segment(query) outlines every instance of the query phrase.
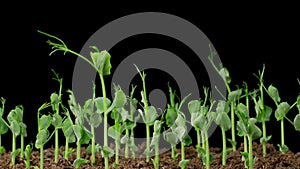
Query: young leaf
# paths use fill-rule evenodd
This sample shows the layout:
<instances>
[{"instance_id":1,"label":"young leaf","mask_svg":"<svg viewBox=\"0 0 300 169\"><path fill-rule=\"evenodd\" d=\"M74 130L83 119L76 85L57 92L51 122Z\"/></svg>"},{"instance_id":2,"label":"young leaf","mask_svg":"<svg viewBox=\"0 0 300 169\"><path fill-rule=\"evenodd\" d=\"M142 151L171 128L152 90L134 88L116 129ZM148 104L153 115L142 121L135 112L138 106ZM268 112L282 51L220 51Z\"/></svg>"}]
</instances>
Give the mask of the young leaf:
<instances>
[{"instance_id":1,"label":"young leaf","mask_svg":"<svg viewBox=\"0 0 300 169\"><path fill-rule=\"evenodd\" d=\"M95 105L97 109L97 113L101 113L100 114L104 112L105 111L104 108L103 101L103 97L99 97L95 99ZM106 103L107 107L109 107L111 103L111 102L107 97L106 99Z\"/></svg>"},{"instance_id":2,"label":"young leaf","mask_svg":"<svg viewBox=\"0 0 300 169\"><path fill-rule=\"evenodd\" d=\"M44 146L44 145L48 140L49 135L50 135L48 130L47 129L43 129L39 131L36 137L35 147L38 149Z\"/></svg>"},{"instance_id":3,"label":"young leaf","mask_svg":"<svg viewBox=\"0 0 300 169\"><path fill-rule=\"evenodd\" d=\"M39 127L38 125L39 129L40 130L47 129L51 124L51 119L50 115L42 115L42 116L39 120Z\"/></svg>"},{"instance_id":4,"label":"young leaf","mask_svg":"<svg viewBox=\"0 0 300 169\"><path fill-rule=\"evenodd\" d=\"M228 113L230 110L230 108L227 102L223 100L219 100L219 102L218 102L216 110L219 115L221 112Z\"/></svg>"},{"instance_id":5,"label":"young leaf","mask_svg":"<svg viewBox=\"0 0 300 169\"><path fill-rule=\"evenodd\" d=\"M116 90L115 93L115 97L113 101L113 105L115 108L119 108L123 107L126 103L127 101L125 93L118 87L116 87L118 88L114 90Z\"/></svg>"},{"instance_id":6,"label":"young leaf","mask_svg":"<svg viewBox=\"0 0 300 169\"><path fill-rule=\"evenodd\" d=\"M283 102L279 104L275 112L275 116L278 121L283 119L286 115L290 109L290 106L287 102Z\"/></svg>"},{"instance_id":7,"label":"young leaf","mask_svg":"<svg viewBox=\"0 0 300 169\"><path fill-rule=\"evenodd\" d=\"M0 118L0 135L7 133L8 129L7 125L4 123L2 118Z\"/></svg>"},{"instance_id":8,"label":"young leaf","mask_svg":"<svg viewBox=\"0 0 300 169\"><path fill-rule=\"evenodd\" d=\"M150 106L149 105L148 110L145 114L145 120L149 120L147 121L145 122L149 124L149 125L153 125L158 116L157 112L154 106Z\"/></svg>"},{"instance_id":9,"label":"young leaf","mask_svg":"<svg viewBox=\"0 0 300 169\"><path fill-rule=\"evenodd\" d=\"M183 160L179 162L179 167L183 168L182 169L186 168L186 167L188 164L190 160L186 160L188 159L184 160Z\"/></svg>"},{"instance_id":10,"label":"young leaf","mask_svg":"<svg viewBox=\"0 0 300 169\"><path fill-rule=\"evenodd\" d=\"M184 135L184 137L182 139L183 144L184 142L184 145L188 146L192 144L192 140L190 136L188 134Z\"/></svg>"},{"instance_id":11,"label":"young leaf","mask_svg":"<svg viewBox=\"0 0 300 169\"><path fill-rule=\"evenodd\" d=\"M224 67L220 69L219 72L220 76L221 76L225 83L230 84L231 80L231 78L229 74L229 71Z\"/></svg>"},{"instance_id":12,"label":"young leaf","mask_svg":"<svg viewBox=\"0 0 300 169\"><path fill-rule=\"evenodd\" d=\"M196 128L196 129L200 129L201 130L206 124L206 119L204 115L205 114L193 113L191 115L191 122L192 126Z\"/></svg>"},{"instance_id":13,"label":"young leaf","mask_svg":"<svg viewBox=\"0 0 300 169\"><path fill-rule=\"evenodd\" d=\"M176 145L178 141L178 138L175 132L169 132L165 131L163 134L165 140L172 145Z\"/></svg>"},{"instance_id":14,"label":"young leaf","mask_svg":"<svg viewBox=\"0 0 300 169\"><path fill-rule=\"evenodd\" d=\"M175 109L168 106L166 116L165 114L165 119L167 126L171 127L174 123L177 118L177 116L178 116L176 111L174 110Z\"/></svg>"},{"instance_id":15,"label":"young leaf","mask_svg":"<svg viewBox=\"0 0 300 169\"><path fill-rule=\"evenodd\" d=\"M96 52L90 52L91 57L95 66L97 69L97 71L104 75L108 75L110 74L110 70L112 66L111 65L110 60L111 56L106 50L99 52L98 48L95 46L90 47L96 50L94 51Z\"/></svg>"},{"instance_id":16,"label":"young leaf","mask_svg":"<svg viewBox=\"0 0 300 169\"><path fill-rule=\"evenodd\" d=\"M58 106L59 108L59 98L58 94L54 93L52 93L50 97L52 109L55 113L56 110Z\"/></svg>"},{"instance_id":17,"label":"young leaf","mask_svg":"<svg viewBox=\"0 0 300 169\"><path fill-rule=\"evenodd\" d=\"M231 102L234 100L238 99L241 95L242 93L242 89L238 89L234 91L231 91L228 95L228 101Z\"/></svg>"},{"instance_id":18,"label":"young leaf","mask_svg":"<svg viewBox=\"0 0 300 169\"><path fill-rule=\"evenodd\" d=\"M295 118L294 119L294 126L297 131L300 131L300 114L297 114Z\"/></svg>"},{"instance_id":19,"label":"young leaf","mask_svg":"<svg viewBox=\"0 0 300 169\"><path fill-rule=\"evenodd\" d=\"M280 100L278 89L272 85L271 84L268 88L268 92L270 96L274 101L279 102L280 102L281 98Z\"/></svg>"},{"instance_id":20,"label":"young leaf","mask_svg":"<svg viewBox=\"0 0 300 169\"><path fill-rule=\"evenodd\" d=\"M55 113L55 114L52 115L52 124L55 128L60 127L61 127L63 119L62 118L60 115Z\"/></svg>"},{"instance_id":21,"label":"young leaf","mask_svg":"<svg viewBox=\"0 0 300 169\"><path fill-rule=\"evenodd\" d=\"M75 168L79 168L84 164L88 163L88 160L81 158L76 158L78 159L74 160L73 165Z\"/></svg>"},{"instance_id":22,"label":"young leaf","mask_svg":"<svg viewBox=\"0 0 300 169\"><path fill-rule=\"evenodd\" d=\"M191 114L194 113L196 113L200 111L200 107L201 105L199 100L193 100L189 102L188 105L188 109Z\"/></svg>"},{"instance_id":23,"label":"young leaf","mask_svg":"<svg viewBox=\"0 0 300 169\"><path fill-rule=\"evenodd\" d=\"M75 135L73 129L73 124L71 119L69 118L67 118L63 121L62 126L62 130L65 137L68 138L69 143L72 143L76 141Z\"/></svg>"},{"instance_id":24,"label":"young leaf","mask_svg":"<svg viewBox=\"0 0 300 169\"><path fill-rule=\"evenodd\" d=\"M223 127L225 131L229 130L231 127L231 121L227 113L223 112L221 112L221 113L217 115L216 120L216 124L220 126L222 129Z\"/></svg>"}]
</instances>

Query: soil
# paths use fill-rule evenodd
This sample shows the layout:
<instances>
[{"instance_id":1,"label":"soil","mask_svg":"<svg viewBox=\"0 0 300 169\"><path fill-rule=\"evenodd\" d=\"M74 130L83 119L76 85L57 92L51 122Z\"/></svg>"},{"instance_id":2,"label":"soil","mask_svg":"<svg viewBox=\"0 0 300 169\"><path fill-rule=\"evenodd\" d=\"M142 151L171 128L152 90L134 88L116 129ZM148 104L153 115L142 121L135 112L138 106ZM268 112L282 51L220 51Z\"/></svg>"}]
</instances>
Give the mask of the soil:
<instances>
[{"instance_id":1,"label":"soil","mask_svg":"<svg viewBox=\"0 0 300 169\"><path fill-rule=\"evenodd\" d=\"M282 168L295 169L300 169L300 152L296 153L289 151L285 154L283 154L276 149L273 144L267 144L267 156L262 158L262 148L261 144L253 143L253 153L256 157L255 165L254 168L261 169L278 169ZM240 151L243 149L241 144L237 151L231 152L227 157L227 162L226 166L221 166L221 149L212 147L210 149L212 156L213 154L214 159L211 165L211 169L240 169L244 168L244 162L242 161L242 157ZM72 164L76 157L76 152L73 152L70 156L69 161L62 157L63 146L61 149L60 156L59 160L57 164L54 163L54 151L53 147L44 150L44 157L45 169L74 169ZM129 158L125 158L121 156L119 161L120 163L118 167L113 167L114 161L114 157L110 158L110 168L121 169L154 169L153 165L151 161L147 163L144 158L137 158L133 160ZM186 169L198 169L205 168L202 163L201 159L197 157L197 153L196 149L192 146L185 148L186 155L186 159L191 159ZM160 169L179 169L178 163L180 160L180 155L176 159L175 163L171 157L171 151L167 151L160 155ZM24 163L24 159L17 157L16 161L16 165L10 167L10 152L4 152L0 158L0 168L11 169L20 169L26 168ZM100 169L104 168L104 162L100 154L96 154L96 165L92 167L89 163L82 165L81 169L82 168L87 169ZM39 166L39 151L33 151L31 155L31 169L33 169L33 166ZM90 154L86 152L83 146L81 157L89 160ZM144 147L144 145L139 145L139 149L142 150ZM178 149L179 154L180 149Z\"/></svg>"}]
</instances>

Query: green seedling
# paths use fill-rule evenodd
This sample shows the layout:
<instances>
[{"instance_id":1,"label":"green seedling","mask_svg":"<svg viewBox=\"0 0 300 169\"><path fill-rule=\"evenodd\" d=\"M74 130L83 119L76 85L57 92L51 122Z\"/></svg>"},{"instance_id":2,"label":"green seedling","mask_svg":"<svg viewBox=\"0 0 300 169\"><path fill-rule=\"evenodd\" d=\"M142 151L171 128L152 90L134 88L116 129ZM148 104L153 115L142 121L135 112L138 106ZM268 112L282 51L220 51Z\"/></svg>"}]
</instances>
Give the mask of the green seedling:
<instances>
[{"instance_id":1,"label":"green seedling","mask_svg":"<svg viewBox=\"0 0 300 169\"><path fill-rule=\"evenodd\" d=\"M51 105L48 103L44 103L38 110L37 116L38 122L38 132L36 136L35 147L35 148L40 149L40 169L43 169L44 167L44 146L51 138L54 133L54 131L50 136L50 133L48 129L51 124L52 118L50 115L42 115L41 117L41 111L49 107Z\"/></svg>"},{"instance_id":2,"label":"green seedling","mask_svg":"<svg viewBox=\"0 0 300 169\"><path fill-rule=\"evenodd\" d=\"M293 121L294 126L297 131L300 131L300 95L297 97L297 106L299 113L299 114L296 115L294 119L294 123ZM299 83L300 85L300 82Z\"/></svg>"},{"instance_id":3,"label":"green seedling","mask_svg":"<svg viewBox=\"0 0 300 169\"><path fill-rule=\"evenodd\" d=\"M285 145L284 126L284 119L286 119L290 121L286 116L290 109L298 103L296 102L291 106L286 102L281 102L281 98L280 98L278 89L272 85L270 85L267 90L267 92L274 102L277 108L276 107L275 114L276 120L281 122L281 145L278 144L280 150L283 154L287 152L289 150L287 145ZM291 123L293 124L292 121Z\"/></svg>"},{"instance_id":4,"label":"green seedling","mask_svg":"<svg viewBox=\"0 0 300 169\"><path fill-rule=\"evenodd\" d=\"M246 168L253 169L255 158L253 160L253 155L252 150L253 152L252 145L253 140L260 138L262 133L259 127L258 127L254 124L258 121L254 118L250 118L249 115L249 107L243 104L244 103L239 103L237 107L238 111L237 117L238 115L239 120L237 123L237 127L239 135L246 136L248 139L249 146L247 152L242 152L242 154L245 160L245 164Z\"/></svg>"},{"instance_id":5,"label":"green seedling","mask_svg":"<svg viewBox=\"0 0 300 169\"><path fill-rule=\"evenodd\" d=\"M162 120L156 120L154 123L154 127L152 141L150 146L153 146L155 151L155 156L154 160L152 159L153 164L155 169L159 169L160 164L159 157L159 143L161 131L162 126L162 122L163 124Z\"/></svg>"},{"instance_id":6,"label":"green seedling","mask_svg":"<svg viewBox=\"0 0 300 169\"><path fill-rule=\"evenodd\" d=\"M8 128L8 127L3 120L2 116L3 116L5 108L5 104L6 100L5 99L1 97L0 100L2 106L0 108L0 147L2 147L1 149L4 150L4 146L3 148L2 146L1 135L5 134L6 132L7 134Z\"/></svg>"},{"instance_id":7,"label":"green seedling","mask_svg":"<svg viewBox=\"0 0 300 169\"><path fill-rule=\"evenodd\" d=\"M209 88L204 88L204 92L205 96L204 100L193 100L188 103L188 107L189 111L191 114L191 124L194 128L197 134L197 143L196 147L198 151L198 157L201 157L206 167L206 169L210 169L210 164L213 160L212 157L209 152L208 131L212 123L215 119L216 117L216 113L211 111L214 104L214 100L213 102L209 97L211 97L208 92L209 92ZM209 98L210 102L210 105L206 105ZM199 138L202 138L202 147L201 144L201 139Z\"/></svg>"},{"instance_id":8,"label":"green seedling","mask_svg":"<svg viewBox=\"0 0 300 169\"><path fill-rule=\"evenodd\" d=\"M188 145L192 144L192 140L190 136L188 135L186 123L186 118L185 114L181 111L180 110L183 103L186 99L188 97L185 97L181 102L181 103L178 108L178 112L177 110L178 115L176 119L174 124L177 126L175 127L174 132L175 134L181 142L181 160L179 163L179 167L180 165L181 169L185 169L189 162L189 159L186 159L185 156L185 146L190 146Z\"/></svg>"},{"instance_id":9,"label":"green seedling","mask_svg":"<svg viewBox=\"0 0 300 169\"><path fill-rule=\"evenodd\" d=\"M222 133L222 146L223 144L222 153L222 165L225 166L226 164L226 158L227 154L232 150L228 149L227 150L226 141L226 131L230 129L231 127L231 121L228 115L228 113L230 110L228 102L227 102L223 100L219 100L217 105L216 112L217 113L215 122L216 122L217 125L220 126Z\"/></svg>"},{"instance_id":10,"label":"green seedling","mask_svg":"<svg viewBox=\"0 0 300 169\"><path fill-rule=\"evenodd\" d=\"M50 98L52 110L54 112L52 116L52 124L54 128L55 135L55 139L54 162L56 163L58 162L59 150L59 129L63 128L62 127L63 118L61 117L60 112L60 108L62 105L62 98L61 100L62 94L62 85L63 79L58 77L60 76L53 70L52 70L55 76L53 79L59 83L59 89L58 93L55 93L55 92L51 94Z\"/></svg>"},{"instance_id":11,"label":"green seedling","mask_svg":"<svg viewBox=\"0 0 300 169\"><path fill-rule=\"evenodd\" d=\"M51 51L49 55L51 55L57 51L61 51L65 54L70 53L82 59L94 68L98 74L101 82L102 91L104 116L104 142L103 149L104 151L108 150L108 117L109 111L106 110L108 110L108 106L106 102L106 91L105 87L104 76L109 75L110 75L110 70L112 66L111 67L110 60L111 56L110 55L106 50L100 51L99 50L96 46L91 46L91 48L95 51L90 53L91 58L92 62L84 56L68 48L63 41L55 36L49 34L41 31L37 31L40 33L56 40L58 43L53 42L49 40L47 41L50 46L52 46L52 53ZM109 169L109 158L108 153L104 153L105 169Z\"/></svg>"},{"instance_id":12,"label":"green seedling","mask_svg":"<svg viewBox=\"0 0 300 169\"><path fill-rule=\"evenodd\" d=\"M73 163L74 167L78 168L83 164L87 163L88 161L84 159L81 158L81 145L84 144L89 144L90 140L93 136L92 135L84 125L85 113L84 108L83 108L77 103L74 95L72 91L68 89L69 97L68 103L71 111L75 117L75 124L73 125L73 129L76 139L76 144L77 148L76 153L76 159Z\"/></svg>"},{"instance_id":13,"label":"green seedling","mask_svg":"<svg viewBox=\"0 0 300 169\"><path fill-rule=\"evenodd\" d=\"M176 147L178 140L174 132L173 132L176 126L174 124L178 116L177 111L178 107L178 103L175 103L175 91L172 91L172 89L169 85L169 92L170 100L170 104L167 104L167 111L165 115L165 119L166 125L172 130L170 131L164 131L163 135L165 140L171 145L171 156L174 161L175 161L179 154L176 153Z\"/></svg>"},{"instance_id":14,"label":"green seedling","mask_svg":"<svg viewBox=\"0 0 300 169\"><path fill-rule=\"evenodd\" d=\"M138 110L146 126L146 148L145 152L146 156L146 162L149 162L150 160L150 153L151 155L150 146L150 126L153 126L156 119L157 119L158 115L156 111L155 107L151 106L148 105L148 102L146 88L146 81L145 83L146 73L145 75L144 71L140 71L138 67L135 65L136 68L142 80L143 86L143 91L141 91L142 100L143 106L143 110L139 109Z\"/></svg>"},{"instance_id":15,"label":"green seedling","mask_svg":"<svg viewBox=\"0 0 300 169\"><path fill-rule=\"evenodd\" d=\"M264 75L265 65L263 65L263 67L262 71L260 71L259 70L258 75L254 75L258 78L259 82L258 87L259 85L259 90L258 88L260 95L258 96L256 96L256 93L253 93L251 96L255 104L255 109L257 116L256 115L257 122L263 123L262 124L262 137L260 140L261 145L262 143L263 149L263 157L265 157L267 153L266 150L266 146L267 142L271 139L271 135L269 136L267 136L266 127L266 122L269 121L270 121L270 117L273 111L271 107L265 105L264 96L264 81L263 77ZM258 99L256 98L257 97L258 97Z\"/></svg>"},{"instance_id":16,"label":"green seedling","mask_svg":"<svg viewBox=\"0 0 300 169\"><path fill-rule=\"evenodd\" d=\"M31 144L26 145L24 153L25 157L25 162L26 168L30 168L31 167L30 160L31 154L33 150L33 143L29 143Z\"/></svg>"},{"instance_id":17,"label":"green seedling","mask_svg":"<svg viewBox=\"0 0 300 169\"><path fill-rule=\"evenodd\" d=\"M65 137L65 149L63 153L65 159L68 160L70 155L74 150L73 148L69 148L69 143L74 143L76 140L75 134L73 128L73 122L69 112L65 107L63 107L64 111L65 117L62 123L62 130Z\"/></svg>"},{"instance_id":18,"label":"green seedling","mask_svg":"<svg viewBox=\"0 0 300 169\"><path fill-rule=\"evenodd\" d=\"M237 100L235 99L238 97L235 97L239 94L240 90L232 91L229 84L231 83L231 78L228 69L222 65L219 66L219 68L216 66L213 60L213 59L216 54L216 52L212 50L211 45L210 47L210 56L209 54L208 59L214 68L218 73L224 82L225 85L228 93L228 98L230 106L230 110L231 114L230 113L231 127L231 140L229 140L232 145L233 152L234 151L236 150L235 127L235 105Z\"/></svg>"}]
</instances>

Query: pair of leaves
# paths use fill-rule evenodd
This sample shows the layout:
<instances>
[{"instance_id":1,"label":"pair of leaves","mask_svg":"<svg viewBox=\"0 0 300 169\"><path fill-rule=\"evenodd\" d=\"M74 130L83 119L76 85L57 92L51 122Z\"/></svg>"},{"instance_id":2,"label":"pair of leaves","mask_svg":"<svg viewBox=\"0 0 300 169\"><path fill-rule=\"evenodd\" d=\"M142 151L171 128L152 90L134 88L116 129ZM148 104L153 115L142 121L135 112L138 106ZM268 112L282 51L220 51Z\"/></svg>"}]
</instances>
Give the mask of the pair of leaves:
<instances>
[{"instance_id":1,"label":"pair of leaves","mask_svg":"<svg viewBox=\"0 0 300 169\"><path fill-rule=\"evenodd\" d=\"M92 138L92 135L84 126L76 124L74 126L73 124L73 129L78 142L81 144L88 144L91 138Z\"/></svg>"},{"instance_id":2,"label":"pair of leaves","mask_svg":"<svg viewBox=\"0 0 300 169\"><path fill-rule=\"evenodd\" d=\"M244 133L243 135L245 135L252 138L253 140L257 139L261 137L262 133L259 127L255 125L255 124L257 120L254 118L250 118L247 120L239 120L237 123L237 125L238 131Z\"/></svg>"},{"instance_id":3,"label":"pair of leaves","mask_svg":"<svg viewBox=\"0 0 300 169\"><path fill-rule=\"evenodd\" d=\"M217 126L218 125L226 131L230 129L231 127L231 121L228 115L228 113L230 110L228 103L229 102L227 102L223 100L219 100L218 105L217 103L216 113L217 113L215 122L216 122Z\"/></svg>"},{"instance_id":4,"label":"pair of leaves","mask_svg":"<svg viewBox=\"0 0 300 169\"><path fill-rule=\"evenodd\" d=\"M90 47L96 51L94 52L90 52L90 55L92 59L93 63L95 67L99 73L104 75L108 75L110 74L110 70L112 66L111 65L110 60L111 56L106 50L100 51L99 50L96 46L92 46Z\"/></svg>"},{"instance_id":5,"label":"pair of leaves","mask_svg":"<svg viewBox=\"0 0 300 169\"><path fill-rule=\"evenodd\" d=\"M148 110L145 110L144 108L144 112L140 109L138 109L139 112L142 118L145 123L146 124L151 126L154 125L155 120L158 118L158 115L155 107L154 106L150 106L149 105Z\"/></svg>"},{"instance_id":6,"label":"pair of leaves","mask_svg":"<svg viewBox=\"0 0 300 169\"><path fill-rule=\"evenodd\" d=\"M11 110L8 115L7 118L10 125L9 127L14 135L17 136L21 134L21 135L26 136L27 134L26 130L26 126L24 122L23 124L23 106L21 105L19 105L14 108L16 109Z\"/></svg>"},{"instance_id":7,"label":"pair of leaves","mask_svg":"<svg viewBox=\"0 0 300 169\"><path fill-rule=\"evenodd\" d=\"M50 135L49 130L48 132L48 128L51 124L52 119L50 115L42 115L38 121L39 126L38 127L38 133L36 137L35 147L38 149L44 146L48 140L48 139Z\"/></svg>"}]
</instances>

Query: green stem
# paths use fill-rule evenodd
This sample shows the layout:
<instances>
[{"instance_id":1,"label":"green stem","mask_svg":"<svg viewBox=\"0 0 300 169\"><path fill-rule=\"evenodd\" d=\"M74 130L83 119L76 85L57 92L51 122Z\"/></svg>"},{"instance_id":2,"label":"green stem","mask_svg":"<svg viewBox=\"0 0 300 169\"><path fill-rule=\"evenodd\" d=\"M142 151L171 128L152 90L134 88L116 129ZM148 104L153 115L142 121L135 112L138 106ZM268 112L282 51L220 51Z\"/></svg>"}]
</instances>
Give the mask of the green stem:
<instances>
[{"instance_id":1,"label":"green stem","mask_svg":"<svg viewBox=\"0 0 300 169\"><path fill-rule=\"evenodd\" d=\"M131 145L133 150L131 151L132 155L132 159L135 160L135 150L133 148L135 147L134 134L134 128L131 128Z\"/></svg>"},{"instance_id":2,"label":"green stem","mask_svg":"<svg viewBox=\"0 0 300 169\"><path fill-rule=\"evenodd\" d=\"M81 154L81 144L79 140L77 142L77 154L76 159L79 159Z\"/></svg>"},{"instance_id":3,"label":"green stem","mask_svg":"<svg viewBox=\"0 0 300 169\"><path fill-rule=\"evenodd\" d=\"M266 126L265 121L262 121L263 136L264 139L266 139ZM266 152L266 142L263 142L263 157L265 157L267 153Z\"/></svg>"},{"instance_id":4,"label":"green stem","mask_svg":"<svg viewBox=\"0 0 300 169\"><path fill-rule=\"evenodd\" d=\"M185 159L185 146L183 142L181 142L181 161L184 161Z\"/></svg>"},{"instance_id":5,"label":"green stem","mask_svg":"<svg viewBox=\"0 0 300 169\"><path fill-rule=\"evenodd\" d=\"M21 148L20 157L23 158L24 158L24 135L21 135Z\"/></svg>"},{"instance_id":6,"label":"green stem","mask_svg":"<svg viewBox=\"0 0 300 169\"><path fill-rule=\"evenodd\" d=\"M205 146L206 160L205 164L206 168L206 169L210 169L210 157L209 144L207 130L204 135L205 135Z\"/></svg>"},{"instance_id":7,"label":"green stem","mask_svg":"<svg viewBox=\"0 0 300 169\"><path fill-rule=\"evenodd\" d=\"M115 147L115 165L117 165L118 167L119 163L119 158L120 142L120 126L118 122L116 122L115 125L116 128L114 128L118 131L116 132Z\"/></svg>"},{"instance_id":8,"label":"green stem","mask_svg":"<svg viewBox=\"0 0 300 169\"><path fill-rule=\"evenodd\" d=\"M59 138L58 129L55 129L55 157L54 162L57 163L58 161L59 149L59 145L58 141L59 143Z\"/></svg>"},{"instance_id":9,"label":"green stem","mask_svg":"<svg viewBox=\"0 0 300 169\"><path fill-rule=\"evenodd\" d=\"M196 129L197 137L197 145L200 149L201 145L201 143L200 136L203 134L201 133L200 135L200 130L198 129ZM199 151L197 156L198 158L202 156L201 155ZM203 138L202 136L202 140L203 142Z\"/></svg>"},{"instance_id":10,"label":"green stem","mask_svg":"<svg viewBox=\"0 0 300 169\"><path fill-rule=\"evenodd\" d=\"M107 108L106 97L106 92L104 80L103 75L102 73L98 72L101 82L102 89L103 103L104 113L105 111L104 116L104 147L108 147L108 123L107 125L108 121L108 113L106 113ZM109 169L109 158L106 154L104 157L105 165L105 169Z\"/></svg>"},{"instance_id":11,"label":"green stem","mask_svg":"<svg viewBox=\"0 0 300 169\"><path fill-rule=\"evenodd\" d=\"M236 151L236 147L235 130L236 130L235 125L235 114L234 110L235 106L234 104L235 100L231 103L231 126L232 142L233 142L232 147L233 151Z\"/></svg>"},{"instance_id":12,"label":"green stem","mask_svg":"<svg viewBox=\"0 0 300 169\"><path fill-rule=\"evenodd\" d=\"M92 166L96 165L95 164L95 150L96 152L95 147L95 133L94 129L95 131L94 126L91 126L92 141L92 146L91 144L92 148L91 163Z\"/></svg>"},{"instance_id":13,"label":"green stem","mask_svg":"<svg viewBox=\"0 0 300 169\"><path fill-rule=\"evenodd\" d=\"M253 159L252 144L252 137L249 137L248 135L249 145L249 151L248 155L249 159L249 169L253 169Z\"/></svg>"},{"instance_id":14,"label":"green stem","mask_svg":"<svg viewBox=\"0 0 300 169\"><path fill-rule=\"evenodd\" d=\"M16 151L16 137L14 133L13 134L13 138L12 136L13 141L12 148L12 153ZM14 165L15 165L15 156L11 156L12 159L11 164Z\"/></svg>"},{"instance_id":15,"label":"green stem","mask_svg":"<svg viewBox=\"0 0 300 169\"><path fill-rule=\"evenodd\" d=\"M149 156L150 148L150 125L148 124L146 124L146 140L147 138L146 143L147 143L146 152L147 150L146 157L146 162L149 162L150 160L150 154Z\"/></svg>"},{"instance_id":16,"label":"green stem","mask_svg":"<svg viewBox=\"0 0 300 169\"><path fill-rule=\"evenodd\" d=\"M41 146L40 151L40 169L44 169L44 148L45 147Z\"/></svg>"},{"instance_id":17,"label":"green stem","mask_svg":"<svg viewBox=\"0 0 300 169\"><path fill-rule=\"evenodd\" d=\"M222 135L223 150L222 151L222 165L225 166L226 164L226 134L224 128L221 127Z\"/></svg>"},{"instance_id":18,"label":"green stem","mask_svg":"<svg viewBox=\"0 0 300 169\"><path fill-rule=\"evenodd\" d=\"M248 152L248 146L247 141L248 143L247 139L246 135L245 137L244 135L244 152Z\"/></svg>"},{"instance_id":19,"label":"green stem","mask_svg":"<svg viewBox=\"0 0 300 169\"><path fill-rule=\"evenodd\" d=\"M65 148L65 152L64 156L66 160L68 160L68 156L69 146L69 137L66 137Z\"/></svg>"},{"instance_id":20,"label":"green stem","mask_svg":"<svg viewBox=\"0 0 300 169\"><path fill-rule=\"evenodd\" d=\"M129 156L128 151L129 153L129 145L128 141L126 141L125 146L125 158L128 158ZM129 129L126 129L125 133L126 131L126 137L129 138Z\"/></svg>"},{"instance_id":21,"label":"green stem","mask_svg":"<svg viewBox=\"0 0 300 169\"><path fill-rule=\"evenodd\" d=\"M175 148L176 150L176 145L172 145L171 148L171 155L174 162L176 159Z\"/></svg>"},{"instance_id":22,"label":"green stem","mask_svg":"<svg viewBox=\"0 0 300 169\"><path fill-rule=\"evenodd\" d=\"M285 145L284 134L284 119L281 119L281 146L283 147ZM283 154L286 152L282 151Z\"/></svg>"},{"instance_id":23,"label":"green stem","mask_svg":"<svg viewBox=\"0 0 300 169\"><path fill-rule=\"evenodd\" d=\"M158 169L159 169L159 142L158 140L155 144L155 168ZM159 135L157 136L158 138L159 141Z\"/></svg>"}]
</instances>

